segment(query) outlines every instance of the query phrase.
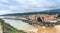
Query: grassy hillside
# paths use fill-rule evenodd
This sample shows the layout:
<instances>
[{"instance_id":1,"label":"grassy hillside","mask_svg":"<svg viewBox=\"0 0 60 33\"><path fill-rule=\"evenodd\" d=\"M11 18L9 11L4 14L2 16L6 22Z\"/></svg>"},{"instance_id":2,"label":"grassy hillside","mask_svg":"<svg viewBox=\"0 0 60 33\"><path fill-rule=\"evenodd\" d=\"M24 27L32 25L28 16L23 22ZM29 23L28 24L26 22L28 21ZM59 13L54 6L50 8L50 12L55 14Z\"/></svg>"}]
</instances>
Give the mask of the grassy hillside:
<instances>
[{"instance_id":1,"label":"grassy hillside","mask_svg":"<svg viewBox=\"0 0 60 33\"><path fill-rule=\"evenodd\" d=\"M17 16L27 15L38 14L60 14L60 9L54 9L50 10L46 10L39 12L33 12L21 13L17 13L7 14L1 16L15 16L19 15Z\"/></svg>"},{"instance_id":2,"label":"grassy hillside","mask_svg":"<svg viewBox=\"0 0 60 33\"><path fill-rule=\"evenodd\" d=\"M12 26L7 23L4 22L4 20L0 19L0 23L1 23L3 29L3 33L27 33L23 31L22 30L18 30Z\"/></svg>"}]
</instances>

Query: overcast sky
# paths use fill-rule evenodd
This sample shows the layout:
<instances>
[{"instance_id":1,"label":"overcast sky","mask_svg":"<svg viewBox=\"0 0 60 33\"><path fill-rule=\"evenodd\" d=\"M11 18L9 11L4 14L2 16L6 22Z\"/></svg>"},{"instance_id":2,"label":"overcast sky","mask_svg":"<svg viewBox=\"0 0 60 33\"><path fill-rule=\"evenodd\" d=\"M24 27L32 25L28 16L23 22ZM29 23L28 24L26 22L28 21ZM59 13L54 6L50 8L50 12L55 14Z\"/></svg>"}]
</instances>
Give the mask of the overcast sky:
<instances>
[{"instance_id":1,"label":"overcast sky","mask_svg":"<svg viewBox=\"0 0 60 33\"><path fill-rule=\"evenodd\" d=\"M36 12L44 10L46 10L54 8L60 8L60 0L0 0L0 16L2 14L13 13L17 13L30 12Z\"/></svg>"}]
</instances>

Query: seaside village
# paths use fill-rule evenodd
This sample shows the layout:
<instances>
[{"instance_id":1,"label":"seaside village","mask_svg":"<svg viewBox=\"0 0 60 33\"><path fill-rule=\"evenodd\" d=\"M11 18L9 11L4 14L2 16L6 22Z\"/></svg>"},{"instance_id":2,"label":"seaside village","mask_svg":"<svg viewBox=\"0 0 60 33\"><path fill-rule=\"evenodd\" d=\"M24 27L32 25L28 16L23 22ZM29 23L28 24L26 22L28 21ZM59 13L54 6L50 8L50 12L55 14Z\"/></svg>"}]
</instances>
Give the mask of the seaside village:
<instances>
[{"instance_id":1,"label":"seaside village","mask_svg":"<svg viewBox=\"0 0 60 33\"><path fill-rule=\"evenodd\" d=\"M58 14L32 14L32 15L23 15L22 17L20 16L15 17L16 19L24 19L25 20L26 19L30 20L31 21L33 22L33 21L36 21L36 22L43 22L44 21L44 22L51 22L52 23L53 22L53 23L59 22L57 21ZM34 33L38 31L40 33L42 31L43 32L43 31L46 31L40 27L40 26L38 27L38 25L34 26L34 28L37 28L37 30L34 30L32 31L32 30L29 30L28 33ZM49 31L51 32L52 31L52 32L54 32L54 28L46 28L47 31L49 32ZM9 16L4 18L8 18ZM28 22L29 24L30 22ZM11 16L10 17L11 18ZM51 30L51 31L50 31ZM52 30L53 30L53 31Z\"/></svg>"},{"instance_id":2,"label":"seaside village","mask_svg":"<svg viewBox=\"0 0 60 33\"><path fill-rule=\"evenodd\" d=\"M33 15L29 15L17 16L6 16L3 18L12 19L22 19L27 20L27 19L32 21L36 21L40 22L44 21L45 22L57 22L57 20L58 14L31 14Z\"/></svg>"},{"instance_id":3,"label":"seaside village","mask_svg":"<svg viewBox=\"0 0 60 33\"><path fill-rule=\"evenodd\" d=\"M36 14L32 15L29 15L28 18L33 21L37 21L40 22L38 21L50 22L57 22L57 20L58 14L50 14L52 15L48 14Z\"/></svg>"},{"instance_id":4,"label":"seaside village","mask_svg":"<svg viewBox=\"0 0 60 33\"><path fill-rule=\"evenodd\" d=\"M41 20L43 20L44 22L51 22L52 23L52 22L54 23L57 22L57 17L58 17L58 14L34 14L34 15L30 15L28 17L30 20L32 20L32 21L38 21L38 22L42 22ZM33 33L33 32L35 33L36 32L37 33L38 32L38 33L44 33L45 32L45 33L56 33L56 31L55 28L46 28L45 29L40 27L40 26L37 25L33 27L36 27L38 29L38 31L35 30L34 31L29 31L30 33ZM59 31L57 30L57 31ZM43 31L45 31L43 32ZM38 19L39 19L39 20ZM41 19L41 20L40 19ZM35 31L35 32L34 31ZM55 31L55 32L54 32Z\"/></svg>"}]
</instances>

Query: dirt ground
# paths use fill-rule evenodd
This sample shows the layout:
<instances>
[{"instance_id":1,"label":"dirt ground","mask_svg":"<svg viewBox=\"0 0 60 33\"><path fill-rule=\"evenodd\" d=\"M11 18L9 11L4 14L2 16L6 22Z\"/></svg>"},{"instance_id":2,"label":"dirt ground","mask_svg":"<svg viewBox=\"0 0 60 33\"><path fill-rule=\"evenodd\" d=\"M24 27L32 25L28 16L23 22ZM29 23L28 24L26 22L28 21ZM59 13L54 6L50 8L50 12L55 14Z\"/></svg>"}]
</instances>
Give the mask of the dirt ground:
<instances>
[{"instance_id":1,"label":"dirt ground","mask_svg":"<svg viewBox=\"0 0 60 33\"><path fill-rule=\"evenodd\" d=\"M35 33L60 33L60 25L54 26L56 27L46 27L37 25L33 25L34 27L38 29L39 30Z\"/></svg>"}]
</instances>

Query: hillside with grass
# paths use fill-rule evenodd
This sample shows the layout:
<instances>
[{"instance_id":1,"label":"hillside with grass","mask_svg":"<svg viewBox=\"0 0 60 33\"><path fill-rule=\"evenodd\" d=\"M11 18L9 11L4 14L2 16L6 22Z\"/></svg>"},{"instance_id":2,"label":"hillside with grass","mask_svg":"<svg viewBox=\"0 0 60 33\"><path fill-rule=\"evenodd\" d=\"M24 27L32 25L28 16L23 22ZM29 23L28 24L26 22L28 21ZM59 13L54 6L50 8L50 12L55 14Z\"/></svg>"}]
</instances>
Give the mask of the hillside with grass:
<instances>
[{"instance_id":1,"label":"hillside with grass","mask_svg":"<svg viewBox=\"0 0 60 33\"><path fill-rule=\"evenodd\" d=\"M27 15L38 14L59 14L60 16L60 9L49 9L51 10L46 10L38 12L32 12L20 13L13 13L9 14L1 15L0 16L18 16Z\"/></svg>"},{"instance_id":2,"label":"hillside with grass","mask_svg":"<svg viewBox=\"0 0 60 33\"><path fill-rule=\"evenodd\" d=\"M0 22L2 27L3 33L27 33L22 30L18 30L9 24L4 22L4 20L0 19Z\"/></svg>"}]
</instances>

